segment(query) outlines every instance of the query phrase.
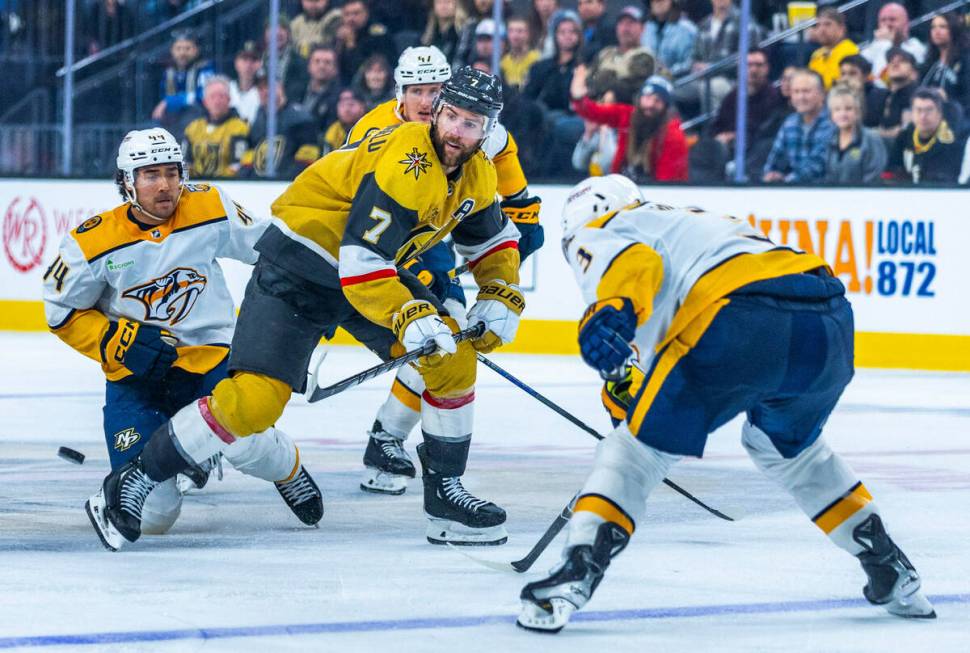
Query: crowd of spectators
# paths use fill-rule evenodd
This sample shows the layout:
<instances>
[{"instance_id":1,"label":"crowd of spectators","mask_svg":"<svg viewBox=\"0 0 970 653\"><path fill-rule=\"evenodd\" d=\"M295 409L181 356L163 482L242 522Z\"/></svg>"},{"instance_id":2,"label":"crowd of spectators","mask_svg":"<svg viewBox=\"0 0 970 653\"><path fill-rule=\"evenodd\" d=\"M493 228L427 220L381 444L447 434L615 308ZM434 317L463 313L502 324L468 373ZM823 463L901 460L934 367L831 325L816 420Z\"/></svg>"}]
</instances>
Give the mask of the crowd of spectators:
<instances>
[{"instance_id":1,"label":"crowd of spectators","mask_svg":"<svg viewBox=\"0 0 970 653\"><path fill-rule=\"evenodd\" d=\"M707 68L738 52L742 20L735 0L648 0L623 6L602 0L505 0L502 24L493 22L493 0L286 0L277 33L277 129L274 144L266 143L268 30L239 47L230 70L217 70L192 33L179 33L173 40L152 119L184 135L195 176L264 175L271 156L279 173L290 174L340 144L352 124L368 110L394 96L393 69L399 54L409 45L435 45L456 68L469 64L502 77L507 105L501 120L516 139L527 174L546 179L621 171L642 183L676 181L721 182L735 177L737 81L735 67ZM747 179L767 183L804 183L967 182L970 175L970 28L967 10L939 15L911 30L912 15L940 5L932 0L869 3L856 13L842 14L831 4L821 4L802 44L782 42L762 50L757 43L786 25L778 16L788 3L765 0L756 3L747 58L747 116L742 160ZM90 29L83 43L91 53L132 34L138 25L123 0L85 0ZM173 15L192 6L195 0L150 0L157 15ZM495 36L501 44L498 69L492 70Z\"/></svg>"}]
</instances>

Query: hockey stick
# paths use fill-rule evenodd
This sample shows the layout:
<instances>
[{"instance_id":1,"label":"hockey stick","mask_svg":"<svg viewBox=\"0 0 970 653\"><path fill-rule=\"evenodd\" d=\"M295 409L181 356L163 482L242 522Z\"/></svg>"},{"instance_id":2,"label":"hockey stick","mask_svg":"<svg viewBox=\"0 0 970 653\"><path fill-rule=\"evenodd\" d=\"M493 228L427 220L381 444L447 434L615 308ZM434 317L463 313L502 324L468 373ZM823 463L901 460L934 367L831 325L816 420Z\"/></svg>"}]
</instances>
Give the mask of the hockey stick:
<instances>
[{"instance_id":1,"label":"hockey stick","mask_svg":"<svg viewBox=\"0 0 970 653\"><path fill-rule=\"evenodd\" d=\"M544 396L516 377L479 353L478 360L501 376L563 417L598 440L605 439L598 432L561 407ZM712 514L727 521L735 521L735 519L704 503L683 488L668 479L664 478L663 483L675 491Z\"/></svg>"},{"instance_id":2,"label":"hockey stick","mask_svg":"<svg viewBox=\"0 0 970 653\"><path fill-rule=\"evenodd\" d=\"M306 401L313 403L336 394L423 357L431 355L437 350L438 346L433 341L425 344L421 349L415 350L377 365L329 386L315 389ZM480 337L484 331L484 324L480 323L454 334L455 343Z\"/></svg>"}]
</instances>

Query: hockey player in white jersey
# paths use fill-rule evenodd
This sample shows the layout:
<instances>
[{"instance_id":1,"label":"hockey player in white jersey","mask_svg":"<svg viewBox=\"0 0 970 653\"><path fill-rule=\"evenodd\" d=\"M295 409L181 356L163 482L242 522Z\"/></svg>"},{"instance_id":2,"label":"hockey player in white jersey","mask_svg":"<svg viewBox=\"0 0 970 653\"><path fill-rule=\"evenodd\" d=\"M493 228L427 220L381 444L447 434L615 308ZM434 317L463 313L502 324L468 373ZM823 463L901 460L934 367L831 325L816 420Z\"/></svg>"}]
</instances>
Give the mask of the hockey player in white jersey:
<instances>
[{"instance_id":1,"label":"hockey player in white jersey","mask_svg":"<svg viewBox=\"0 0 970 653\"><path fill-rule=\"evenodd\" d=\"M563 212L563 250L589 307L580 322L579 343L584 361L610 379L632 358L646 374L620 425L599 444L593 469L575 504L561 563L545 579L524 586L518 626L553 633L565 626L572 612L585 605L601 582L611 559L626 547L645 509L646 498L681 456L702 456L708 434L743 411L746 415L741 442L759 469L791 494L799 506L833 543L859 559L868 580L862 592L868 601L902 617L933 618L936 612L921 591L920 575L889 535L870 493L840 456L831 451L821 436L822 427L853 374L853 316L842 285L818 256L776 245L744 221L691 209L680 209L645 201L632 181L618 175L588 179L570 190Z\"/></svg>"},{"instance_id":2,"label":"hockey player in white jersey","mask_svg":"<svg viewBox=\"0 0 970 653\"><path fill-rule=\"evenodd\" d=\"M104 427L112 470L121 467L140 452L155 429L185 405L205 396L227 373L227 361L234 323L234 305L216 257L233 258L252 265L258 256L253 247L268 223L252 219L217 186L187 183L180 146L169 132L157 128L130 132L119 146L116 182L126 203L89 219L65 236L58 255L44 274L44 300L49 329L64 342L101 365L107 379ZM227 448L223 457L241 472L274 483L287 504L304 523L315 524L323 514L321 494L299 460L299 451L288 435L274 428L266 437L241 439ZM141 532L158 534L168 531L181 511L182 493L175 478L156 486L146 500ZM85 504L90 519L106 547L116 551L122 544L105 526L103 488ZM207 478L208 469L192 469L190 475L200 487Z\"/></svg>"}]
</instances>

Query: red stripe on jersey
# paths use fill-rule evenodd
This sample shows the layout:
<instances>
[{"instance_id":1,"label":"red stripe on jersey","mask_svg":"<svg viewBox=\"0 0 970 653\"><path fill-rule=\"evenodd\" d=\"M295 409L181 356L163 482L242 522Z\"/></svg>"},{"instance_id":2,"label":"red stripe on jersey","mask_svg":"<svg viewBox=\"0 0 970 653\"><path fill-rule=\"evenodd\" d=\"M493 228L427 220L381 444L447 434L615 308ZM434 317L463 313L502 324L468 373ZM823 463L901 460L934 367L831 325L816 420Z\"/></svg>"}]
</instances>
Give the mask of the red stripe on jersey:
<instances>
[{"instance_id":1,"label":"red stripe on jersey","mask_svg":"<svg viewBox=\"0 0 970 653\"><path fill-rule=\"evenodd\" d=\"M382 269L376 271L361 275L346 277L341 277L340 282L342 287L344 287L357 284L384 278L388 278L397 276L397 271L394 269Z\"/></svg>"},{"instance_id":2,"label":"red stripe on jersey","mask_svg":"<svg viewBox=\"0 0 970 653\"><path fill-rule=\"evenodd\" d=\"M505 241L492 248L477 258L469 262L469 268L473 268L480 262L487 257L499 251L511 248L518 249L517 241Z\"/></svg>"},{"instance_id":3,"label":"red stripe on jersey","mask_svg":"<svg viewBox=\"0 0 970 653\"><path fill-rule=\"evenodd\" d=\"M471 403L475 400L475 395L474 391L462 396L450 398L434 397L426 389L422 394L422 398L434 408L445 409L456 409Z\"/></svg>"},{"instance_id":4,"label":"red stripe on jersey","mask_svg":"<svg viewBox=\"0 0 970 653\"><path fill-rule=\"evenodd\" d=\"M197 404L203 419L216 436L224 442L228 444L234 443L236 439L232 434L221 425L212 413L208 401L208 397L203 397L198 400Z\"/></svg>"}]
</instances>

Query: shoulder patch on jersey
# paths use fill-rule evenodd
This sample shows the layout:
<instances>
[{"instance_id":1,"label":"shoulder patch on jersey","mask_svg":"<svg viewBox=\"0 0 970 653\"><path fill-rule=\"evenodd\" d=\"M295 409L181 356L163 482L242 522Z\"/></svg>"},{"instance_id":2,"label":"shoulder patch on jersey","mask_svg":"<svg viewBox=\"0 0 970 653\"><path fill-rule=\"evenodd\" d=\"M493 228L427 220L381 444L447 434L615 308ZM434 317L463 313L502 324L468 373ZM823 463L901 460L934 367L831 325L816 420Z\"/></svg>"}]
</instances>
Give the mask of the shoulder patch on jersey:
<instances>
[{"instance_id":1,"label":"shoulder patch on jersey","mask_svg":"<svg viewBox=\"0 0 970 653\"><path fill-rule=\"evenodd\" d=\"M209 192L213 188L210 184L200 183L186 183L183 187L185 191L190 192Z\"/></svg>"},{"instance_id":2,"label":"shoulder patch on jersey","mask_svg":"<svg viewBox=\"0 0 970 653\"><path fill-rule=\"evenodd\" d=\"M76 232L78 234L82 234L91 230L99 226L102 222L102 217L99 215L90 218L86 220L77 227Z\"/></svg>"},{"instance_id":3,"label":"shoulder patch on jersey","mask_svg":"<svg viewBox=\"0 0 970 653\"><path fill-rule=\"evenodd\" d=\"M428 160L426 152L419 152L416 146L411 149L411 151L405 154L403 159L397 162L405 166L404 174L407 175L413 172L415 180L419 178L420 174L425 172L432 167L432 163Z\"/></svg>"},{"instance_id":4,"label":"shoulder patch on jersey","mask_svg":"<svg viewBox=\"0 0 970 653\"><path fill-rule=\"evenodd\" d=\"M122 293L122 297L138 301L145 311L144 319L169 323L175 325L187 317L199 296L206 287L207 278L190 268L178 267L163 275L146 283L127 289Z\"/></svg>"}]
</instances>

